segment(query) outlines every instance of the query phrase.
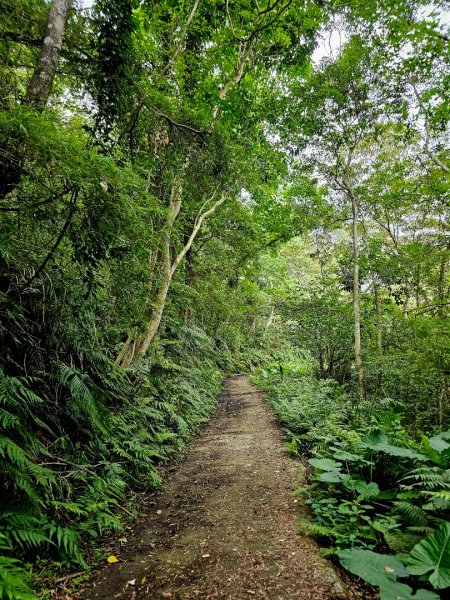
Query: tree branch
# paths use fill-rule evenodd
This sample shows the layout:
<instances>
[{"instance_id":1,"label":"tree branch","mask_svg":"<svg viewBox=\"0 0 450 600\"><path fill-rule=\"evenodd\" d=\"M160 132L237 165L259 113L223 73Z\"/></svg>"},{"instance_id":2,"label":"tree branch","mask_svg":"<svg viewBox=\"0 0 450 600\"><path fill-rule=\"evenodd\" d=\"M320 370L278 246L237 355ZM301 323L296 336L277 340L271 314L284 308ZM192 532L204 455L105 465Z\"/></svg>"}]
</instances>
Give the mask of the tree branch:
<instances>
[{"instance_id":1,"label":"tree branch","mask_svg":"<svg viewBox=\"0 0 450 600\"><path fill-rule=\"evenodd\" d=\"M188 240L181 251L176 257L173 262L170 269L170 277L172 278L179 264L186 254L190 249L202 225L203 221L220 207L226 199L225 193L223 192L218 200L207 210L203 212L199 213L195 220L193 228ZM214 199L215 193L214 193L210 200Z\"/></svg>"},{"instance_id":2,"label":"tree branch","mask_svg":"<svg viewBox=\"0 0 450 600\"><path fill-rule=\"evenodd\" d=\"M45 258L41 264L31 277L21 286L23 290L32 282L37 278L38 278L45 268L47 264L52 257L62 241L69 227L73 215L77 197L78 195L78 191L73 191L69 206L69 212L67 218L61 231L52 247Z\"/></svg>"}]
</instances>

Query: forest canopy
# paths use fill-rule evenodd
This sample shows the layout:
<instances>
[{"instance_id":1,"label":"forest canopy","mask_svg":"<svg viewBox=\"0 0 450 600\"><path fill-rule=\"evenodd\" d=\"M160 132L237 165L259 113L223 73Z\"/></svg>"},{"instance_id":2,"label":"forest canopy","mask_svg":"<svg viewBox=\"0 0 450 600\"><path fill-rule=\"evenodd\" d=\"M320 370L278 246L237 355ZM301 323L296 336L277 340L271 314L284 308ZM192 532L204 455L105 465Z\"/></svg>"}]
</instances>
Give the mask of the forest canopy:
<instances>
[{"instance_id":1,"label":"forest canopy","mask_svg":"<svg viewBox=\"0 0 450 600\"><path fill-rule=\"evenodd\" d=\"M46 598L45 588L61 570L86 568L103 533L121 528L128 511L125 498L161 485L160 466L179 453L213 410L223 374L260 368L255 375L288 431L291 450L315 460L335 460L335 468L316 462L319 484L311 499L319 535L332 556L349 549L394 551L405 556L431 535L450 535L449 330L450 38L445 1L413 0L189 0L96 0L91 4L68 0L2 0L0 7L0 391L0 599ZM396 490L382 515L370 515L350 532L332 524L322 499L357 497L357 485L342 477L335 452L351 454L356 480L376 485L379 493ZM426 584L429 595L450 585L449 564ZM359 576L355 555L345 555L341 562ZM423 576L417 555L411 574Z\"/></svg>"}]
</instances>

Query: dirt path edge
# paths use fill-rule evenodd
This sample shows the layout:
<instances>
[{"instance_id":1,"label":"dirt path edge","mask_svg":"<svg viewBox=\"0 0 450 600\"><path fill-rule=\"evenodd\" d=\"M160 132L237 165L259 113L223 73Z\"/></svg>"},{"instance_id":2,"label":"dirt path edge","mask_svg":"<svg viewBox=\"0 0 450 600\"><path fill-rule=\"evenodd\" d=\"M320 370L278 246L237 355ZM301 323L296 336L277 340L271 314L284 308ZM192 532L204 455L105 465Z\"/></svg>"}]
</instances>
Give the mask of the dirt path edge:
<instances>
[{"instance_id":1,"label":"dirt path edge","mask_svg":"<svg viewBox=\"0 0 450 600\"><path fill-rule=\"evenodd\" d=\"M75 597L80 600L130 600L171 598L180 600L215 599L241 600L251 598L270 600L345 600L347 592L332 565L322 557L318 547L312 539L298 534L298 517L308 515L307 507L292 493L306 481L304 465L285 453L280 425L260 392L253 387L247 375L236 375L226 379L218 408L201 436L195 441L184 459L169 476L164 491L149 496L145 511L127 533L120 534L109 550L120 559L117 564L106 564Z\"/></svg>"}]
</instances>

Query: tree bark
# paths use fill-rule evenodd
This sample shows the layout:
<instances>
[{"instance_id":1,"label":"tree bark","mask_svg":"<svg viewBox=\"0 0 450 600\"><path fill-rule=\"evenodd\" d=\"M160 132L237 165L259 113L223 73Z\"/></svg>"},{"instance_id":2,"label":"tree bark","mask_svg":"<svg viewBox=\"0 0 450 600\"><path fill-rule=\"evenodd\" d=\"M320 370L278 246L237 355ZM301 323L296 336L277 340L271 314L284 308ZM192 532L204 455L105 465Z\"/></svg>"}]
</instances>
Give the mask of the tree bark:
<instances>
[{"instance_id":1,"label":"tree bark","mask_svg":"<svg viewBox=\"0 0 450 600\"><path fill-rule=\"evenodd\" d=\"M28 85L26 95L26 100L28 104L42 108L47 103L52 87L59 61L69 9L71 5L71 0L53 0L50 9L44 38L40 53L34 73Z\"/></svg>"},{"instance_id":2,"label":"tree bark","mask_svg":"<svg viewBox=\"0 0 450 600\"><path fill-rule=\"evenodd\" d=\"M377 284L374 284L374 297L375 305L377 320L377 352L380 357L383 351L382 344L382 316L380 299L379 294L379 288Z\"/></svg>"},{"instance_id":3,"label":"tree bark","mask_svg":"<svg viewBox=\"0 0 450 600\"><path fill-rule=\"evenodd\" d=\"M171 274L170 255L170 234L168 233L164 241L162 250L163 266L161 277L161 281L157 296L154 304L152 314L145 333L139 340L135 351L123 365L124 368L129 367L131 363L142 357L147 351L150 345L156 336L160 325L166 302L167 296L172 278Z\"/></svg>"},{"instance_id":4,"label":"tree bark","mask_svg":"<svg viewBox=\"0 0 450 600\"><path fill-rule=\"evenodd\" d=\"M195 220L191 233L183 247L171 263L171 246L170 242L172 229L181 207L183 184L181 175L174 186L170 203L168 220L161 250L162 264L161 281L145 333L132 346L129 339L125 342L126 348L122 348L115 362L125 369L144 355L157 335L165 307L170 285L179 265L190 249L205 219L209 216L226 200L224 192L220 197L209 209L204 210L207 204L214 199L214 195L205 204ZM182 171L184 175L186 164Z\"/></svg>"},{"instance_id":5,"label":"tree bark","mask_svg":"<svg viewBox=\"0 0 450 600\"><path fill-rule=\"evenodd\" d=\"M49 12L44 39L42 43L41 50L35 70L28 85L25 100L25 104L41 109L45 106L51 91L59 60L68 13L72 0L53 0ZM0 143L0 200L11 192L19 183L22 175L24 150L19 140L9 141L5 140Z\"/></svg>"},{"instance_id":6,"label":"tree bark","mask_svg":"<svg viewBox=\"0 0 450 600\"><path fill-rule=\"evenodd\" d=\"M347 157L343 173L341 185L346 192L351 202L352 220L352 242L353 252L352 256L353 276L352 296L353 300L354 324L354 343L355 363L358 376L358 391L359 399L364 399L366 396L366 390L365 371L362 356L361 334L360 297L359 266L359 246L358 223L358 203L357 198L348 179L348 173L352 161L354 148L350 148Z\"/></svg>"},{"instance_id":7,"label":"tree bark","mask_svg":"<svg viewBox=\"0 0 450 600\"><path fill-rule=\"evenodd\" d=\"M353 297L354 319L354 342L355 362L358 375L358 387L360 400L366 397L366 393L365 372L362 358L361 341L360 295L359 272L359 247L358 224L358 208L356 198L352 190L348 187L348 192L351 200L352 210L352 233L353 255L352 259L353 265Z\"/></svg>"},{"instance_id":8,"label":"tree bark","mask_svg":"<svg viewBox=\"0 0 450 600\"><path fill-rule=\"evenodd\" d=\"M437 298L440 305L438 312L439 316L444 317L445 315L445 304L447 295L446 292L446 283L445 285L447 267L448 263L448 252L450 249L450 239L447 243L445 250L441 258L439 272L437 290Z\"/></svg>"},{"instance_id":9,"label":"tree bark","mask_svg":"<svg viewBox=\"0 0 450 600\"><path fill-rule=\"evenodd\" d=\"M167 297L171 282L179 265L190 249L195 238L200 230L203 221L219 207L225 201L225 196L223 193L219 200L214 203L211 208L200 214L196 219L191 233L188 240L182 249L175 257L171 265L170 262L170 228L164 242L164 246L162 251L163 259L163 267L162 278L151 318L148 324L146 333L140 339L134 356L131 361L137 360L145 354L158 332L165 306ZM175 217L171 218L170 227L172 227L181 206L181 188L178 194Z\"/></svg>"},{"instance_id":10,"label":"tree bark","mask_svg":"<svg viewBox=\"0 0 450 600\"><path fill-rule=\"evenodd\" d=\"M374 280L374 298L376 314L377 322L376 326L377 336L377 352L378 360L380 360L382 356L383 352L383 341L382 318L382 314L380 298L379 292L379 288L378 284ZM378 364L377 373L377 389L381 387L382 377L381 364Z\"/></svg>"}]
</instances>

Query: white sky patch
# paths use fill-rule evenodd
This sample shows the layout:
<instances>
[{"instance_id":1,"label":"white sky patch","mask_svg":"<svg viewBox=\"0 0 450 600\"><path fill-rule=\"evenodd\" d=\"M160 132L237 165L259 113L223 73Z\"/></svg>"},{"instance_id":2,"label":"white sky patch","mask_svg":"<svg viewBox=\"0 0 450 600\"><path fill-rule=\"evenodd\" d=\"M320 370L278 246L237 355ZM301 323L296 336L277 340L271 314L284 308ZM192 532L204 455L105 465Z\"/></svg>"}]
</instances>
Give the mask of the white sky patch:
<instances>
[{"instance_id":1,"label":"white sky patch","mask_svg":"<svg viewBox=\"0 0 450 600\"><path fill-rule=\"evenodd\" d=\"M332 59L336 59L349 37L344 32L337 28L328 31L324 31L320 34L319 43L313 53L312 58L313 63L316 67L319 64L320 60L326 57Z\"/></svg>"},{"instance_id":2,"label":"white sky patch","mask_svg":"<svg viewBox=\"0 0 450 600\"><path fill-rule=\"evenodd\" d=\"M336 59L345 44L348 40L348 35L344 30L344 26L341 27L339 22L335 22L327 25L327 29L323 28L319 35L319 43L317 47L314 51L312 57L313 64L317 66L323 58ZM442 29L444 30L450 28L450 10L442 10L437 8L431 4L421 7L418 13L419 17L424 20L437 18Z\"/></svg>"},{"instance_id":3,"label":"white sky patch","mask_svg":"<svg viewBox=\"0 0 450 600\"><path fill-rule=\"evenodd\" d=\"M425 18L430 18L433 13L437 13L441 25L445 25L450 26L450 10L442 10L432 6L433 5L427 5L419 10L420 17Z\"/></svg>"}]
</instances>

